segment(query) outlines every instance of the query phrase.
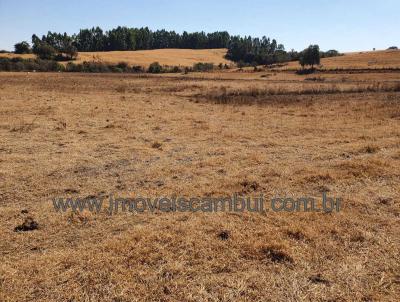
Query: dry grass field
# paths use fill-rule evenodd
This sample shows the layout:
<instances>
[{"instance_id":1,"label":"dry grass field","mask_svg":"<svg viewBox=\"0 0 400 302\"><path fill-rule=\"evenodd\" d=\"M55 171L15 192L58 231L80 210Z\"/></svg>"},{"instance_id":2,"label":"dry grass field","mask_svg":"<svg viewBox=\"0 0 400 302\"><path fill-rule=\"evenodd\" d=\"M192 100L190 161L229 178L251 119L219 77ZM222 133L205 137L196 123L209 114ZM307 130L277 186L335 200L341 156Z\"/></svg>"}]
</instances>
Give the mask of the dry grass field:
<instances>
[{"instance_id":1,"label":"dry grass field","mask_svg":"<svg viewBox=\"0 0 400 302\"><path fill-rule=\"evenodd\" d=\"M177 65L184 66L191 66L196 63L200 62L205 63L213 63L217 65L221 63L226 64L230 64L231 62L225 59L226 49L202 49L198 50L188 49L157 49L156 50L130 51L95 52L79 53L77 62L81 63L85 61L97 61L109 63L117 63L122 61L131 64L140 65L146 67L152 63L157 61L162 65L166 65L173 66Z\"/></svg>"},{"instance_id":2,"label":"dry grass field","mask_svg":"<svg viewBox=\"0 0 400 302\"><path fill-rule=\"evenodd\" d=\"M10 58L14 58L19 57L26 59L31 59L37 57L33 54L22 54L6 53L0 53L0 57Z\"/></svg>"},{"instance_id":3,"label":"dry grass field","mask_svg":"<svg viewBox=\"0 0 400 302\"><path fill-rule=\"evenodd\" d=\"M360 301L399 301L400 286L400 78L398 73L324 74L301 76L284 72L238 72L154 75L45 73L0 73L0 301ZM324 192L343 199L341 212L335 213L248 213L183 213L169 212L121 213L111 216L106 213L56 213L51 200L57 197L158 196L222 196L237 193L254 196L263 193L267 199L276 196L299 197L306 196L319 197ZM29 232L17 229L25 221L38 228ZM167 61L157 60L164 64L178 64ZM345 60L347 56L330 60Z\"/></svg>"},{"instance_id":4,"label":"dry grass field","mask_svg":"<svg viewBox=\"0 0 400 302\"><path fill-rule=\"evenodd\" d=\"M186 49L159 49L155 50L133 51L90 52L80 52L75 63L82 63L85 61L91 61L118 64L120 62L126 62L131 65L138 65L146 67L152 63L157 61L162 65L177 66L175 65L186 66L191 66L196 63L200 62L205 63L213 63L217 65L221 63L229 65L233 63L225 59L226 49L202 49L198 50ZM343 56L321 59L321 64L324 69L370 69L393 68L400 68L400 50L385 50L383 51L376 51L347 53ZM30 54L19 55L7 53L2 53L0 57L13 57L34 58L34 55ZM297 62L291 62L279 69L293 70L301 68ZM66 62L61 63L66 64Z\"/></svg>"},{"instance_id":5,"label":"dry grass field","mask_svg":"<svg viewBox=\"0 0 400 302\"><path fill-rule=\"evenodd\" d=\"M393 68L400 68L400 50L386 50L382 51L377 51L361 52L347 53L342 56L321 59L322 68L327 69L370 69ZM299 67L298 62L291 62L283 68L290 69L294 69Z\"/></svg>"},{"instance_id":6,"label":"dry grass field","mask_svg":"<svg viewBox=\"0 0 400 302\"><path fill-rule=\"evenodd\" d=\"M233 63L224 58L227 50L225 49L201 49L197 50L189 49L158 49L154 50L134 51L121 51L99 52L80 52L76 61L72 61L75 63L82 63L85 61L92 62L90 61L116 64L120 62L125 62L131 65L138 65L147 67L152 63L158 61L161 65L178 66L194 66L192 65L199 62L206 63L213 63L217 65L221 63L225 64L229 64ZM9 54L0 54L0 56L11 57L21 56L21 55ZM33 58L35 55L22 55L25 58Z\"/></svg>"}]
</instances>

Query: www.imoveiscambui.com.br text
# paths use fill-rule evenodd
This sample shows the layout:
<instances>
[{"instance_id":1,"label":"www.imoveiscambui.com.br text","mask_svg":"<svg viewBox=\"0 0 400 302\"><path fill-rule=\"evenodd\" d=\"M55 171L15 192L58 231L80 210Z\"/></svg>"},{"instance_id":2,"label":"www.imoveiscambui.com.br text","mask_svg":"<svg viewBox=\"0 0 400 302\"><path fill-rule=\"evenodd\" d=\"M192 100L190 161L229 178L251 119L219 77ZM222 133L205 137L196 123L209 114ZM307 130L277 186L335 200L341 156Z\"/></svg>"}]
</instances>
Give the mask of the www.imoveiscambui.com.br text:
<instances>
[{"instance_id":1,"label":"www.imoveiscambui.com.br text","mask_svg":"<svg viewBox=\"0 0 400 302\"><path fill-rule=\"evenodd\" d=\"M247 197L236 194L226 197L179 197L175 196L169 197L158 197L154 198L144 197L115 197L112 193L107 197L64 198L54 198L53 203L54 209L58 212L77 211L81 212L86 211L97 213L104 211L111 215L126 212L135 213L154 212L158 211L163 212L244 212L318 212L339 212L342 205L342 199L328 196L325 191L319 198L309 197L302 197L298 198L288 197L275 197L267 199L261 194L255 197Z\"/></svg>"}]
</instances>

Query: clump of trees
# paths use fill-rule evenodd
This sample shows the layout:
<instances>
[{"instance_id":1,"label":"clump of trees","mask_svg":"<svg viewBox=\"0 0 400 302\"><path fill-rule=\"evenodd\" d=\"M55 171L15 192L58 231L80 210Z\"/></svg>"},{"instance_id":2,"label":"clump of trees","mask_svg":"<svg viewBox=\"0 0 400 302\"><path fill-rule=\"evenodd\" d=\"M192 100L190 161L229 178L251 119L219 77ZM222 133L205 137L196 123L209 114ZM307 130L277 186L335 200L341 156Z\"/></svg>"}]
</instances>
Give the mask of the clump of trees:
<instances>
[{"instance_id":1,"label":"clump of trees","mask_svg":"<svg viewBox=\"0 0 400 302\"><path fill-rule=\"evenodd\" d=\"M74 44L74 40L69 36L66 33L62 34L48 32L47 36L42 36L41 40L37 35L32 35L32 49L33 53L37 55L41 59L61 61L66 60L75 60L78 54L78 51Z\"/></svg>"},{"instance_id":2,"label":"clump of trees","mask_svg":"<svg viewBox=\"0 0 400 302\"><path fill-rule=\"evenodd\" d=\"M322 58L335 57L337 56L341 56L344 55L340 53L336 50L329 50L325 52L321 51L320 52L320 57Z\"/></svg>"},{"instance_id":3,"label":"clump of trees","mask_svg":"<svg viewBox=\"0 0 400 302\"><path fill-rule=\"evenodd\" d=\"M262 39L256 38L235 36L231 38L228 48L227 58L238 63L239 67L279 64L291 61L298 61L305 63L304 65L312 65L312 67L319 64L319 62L311 60L311 58L323 58L343 55L336 50L331 50L324 52L320 51L318 45L313 45L310 50L309 48L301 52L293 50L286 52L283 44L278 44L276 40L265 37L265 35Z\"/></svg>"},{"instance_id":4,"label":"clump of trees","mask_svg":"<svg viewBox=\"0 0 400 302\"><path fill-rule=\"evenodd\" d=\"M56 55L56 49L50 45L46 43L37 43L36 45L35 43L32 49L34 54L37 55L38 58L45 60L54 60Z\"/></svg>"},{"instance_id":5,"label":"clump of trees","mask_svg":"<svg viewBox=\"0 0 400 302\"><path fill-rule=\"evenodd\" d=\"M319 65L320 63L320 50L318 45L310 45L309 47L302 51L301 56L300 54L299 62L303 69L304 69L304 67L308 65L311 66L311 69L314 69L314 65Z\"/></svg>"},{"instance_id":6,"label":"clump of trees","mask_svg":"<svg viewBox=\"0 0 400 302\"><path fill-rule=\"evenodd\" d=\"M24 41L17 43L14 45L14 53L19 54L28 54L32 52L31 48L28 42Z\"/></svg>"},{"instance_id":7,"label":"clump of trees","mask_svg":"<svg viewBox=\"0 0 400 302\"><path fill-rule=\"evenodd\" d=\"M250 36L247 37L233 36L230 40L228 47L228 51L226 57L231 60L237 62L241 62L243 65L248 64L269 65L270 64L286 62L291 60L290 56L285 50L283 44L278 44L275 39L271 40L271 39L264 36L262 39L257 38L253 38Z\"/></svg>"},{"instance_id":8,"label":"clump of trees","mask_svg":"<svg viewBox=\"0 0 400 302\"><path fill-rule=\"evenodd\" d=\"M392 46L387 49L389 50L398 50L398 47L396 46Z\"/></svg>"}]
</instances>

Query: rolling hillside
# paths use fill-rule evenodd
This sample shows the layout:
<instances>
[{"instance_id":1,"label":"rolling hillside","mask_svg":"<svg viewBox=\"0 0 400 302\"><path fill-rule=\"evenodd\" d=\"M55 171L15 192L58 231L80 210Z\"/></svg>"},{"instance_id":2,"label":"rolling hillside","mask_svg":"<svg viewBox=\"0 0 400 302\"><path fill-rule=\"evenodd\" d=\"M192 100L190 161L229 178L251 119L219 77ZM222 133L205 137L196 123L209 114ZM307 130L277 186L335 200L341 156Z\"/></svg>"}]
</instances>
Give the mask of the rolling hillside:
<instances>
[{"instance_id":1,"label":"rolling hillside","mask_svg":"<svg viewBox=\"0 0 400 302\"><path fill-rule=\"evenodd\" d=\"M192 66L193 64L198 62L219 64L220 63L227 64L232 63L225 59L226 49L202 49L198 50L186 49L159 49L155 50L133 51L90 52L80 52L75 63L81 63L85 61L97 61L109 63L113 63L126 62L131 65L140 65L146 67L157 60L162 65L168 65L172 66L176 65L187 66ZM0 54L0 56L11 57L22 57L26 58L35 57L33 55Z\"/></svg>"},{"instance_id":2,"label":"rolling hillside","mask_svg":"<svg viewBox=\"0 0 400 302\"><path fill-rule=\"evenodd\" d=\"M111 63L117 63L123 61L132 64L147 66L156 61L157 61L162 65L172 65L191 66L195 63L201 62L205 63L206 62L217 64L221 63L228 64L231 62L224 58L227 49L205 49L201 50L183 49L158 49L156 50L132 51L93 52L79 53L77 62L90 61L101 61Z\"/></svg>"},{"instance_id":3,"label":"rolling hillside","mask_svg":"<svg viewBox=\"0 0 400 302\"><path fill-rule=\"evenodd\" d=\"M140 65L146 67L157 60L161 65L170 65L191 66L195 63L202 62L207 62L217 64L221 63L226 64L231 64L232 62L224 58L227 51L226 49L202 49L198 50L186 49L159 49L155 50L129 51L93 52L80 52L75 63L81 63L85 61L94 61L112 63L126 62L131 65ZM321 64L323 68L330 69L369 69L392 68L400 68L400 50L387 50L383 51L359 52L347 53L342 56L321 59ZM280 69L286 70L298 69L300 67L297 61L291 62ZM32 54L19 55L5 53L7 54L0 54L0 57L13 57L34 58Z\"/></svg>"},{"instance_id":4,"label":"rolling hillside","mask_svg":"<svg viewBox=\"0 0 400 302\"><path fill-rule=\"evenodd\" d=\"M356 52L347 53L342 56L321 59L321 64L323 68L330 69L334 69L338 68L343 69L363 69L396 68L400 68L400 50L386 50L384 51ZM299 68L298 62L290 62L287 66L283 67L286 69Z\"/></svg>"}]
</instances>

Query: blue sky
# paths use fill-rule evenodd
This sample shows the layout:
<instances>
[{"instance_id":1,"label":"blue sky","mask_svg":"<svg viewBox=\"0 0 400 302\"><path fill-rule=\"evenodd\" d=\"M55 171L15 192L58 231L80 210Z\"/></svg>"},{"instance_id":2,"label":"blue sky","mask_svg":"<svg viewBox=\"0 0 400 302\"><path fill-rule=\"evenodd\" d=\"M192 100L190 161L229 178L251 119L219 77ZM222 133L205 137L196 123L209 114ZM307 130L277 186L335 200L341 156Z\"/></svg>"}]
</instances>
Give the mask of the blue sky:
<instances>
[{"instance_id":1,"label":"blue sky","mask_svg":"<svg viewBox=\"0 0 400 302\"><path fill-rule=\"evenodd\" d=\"M276 39L288 49L302 50L311 43L319 44L322 50L335 49L345 52L362 50L383 49L393 45L400 46L400 1L396 0L328 0L298 0L294 1L264 0L204 0L200 1L180 0L116 0L112 1L96 0L43 1L0 0L0 49L12 50L15 43L24 40L30 41L32 33L41 35L49 31L66 32L70 34L78 32L80 28L99 26L106 30L118 26L138 27L147 26L153 29L165 29L178 31L207 31L226 30L233 34L260 36L265 35Z\"/></svg>"}]
</instances>

